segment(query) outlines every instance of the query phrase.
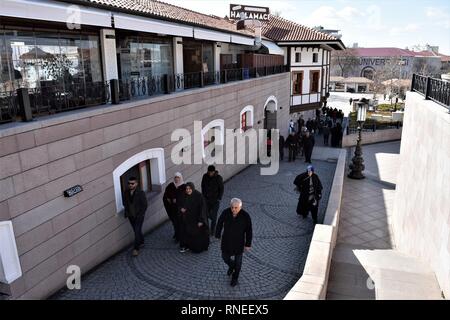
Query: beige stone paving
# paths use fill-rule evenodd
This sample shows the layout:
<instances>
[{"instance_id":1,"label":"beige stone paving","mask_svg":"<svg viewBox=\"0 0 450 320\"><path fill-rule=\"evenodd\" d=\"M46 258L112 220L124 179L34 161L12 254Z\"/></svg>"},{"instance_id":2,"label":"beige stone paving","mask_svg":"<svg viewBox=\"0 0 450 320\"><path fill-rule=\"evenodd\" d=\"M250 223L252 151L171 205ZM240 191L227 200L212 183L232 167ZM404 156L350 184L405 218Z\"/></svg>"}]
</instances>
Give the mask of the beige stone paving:
<instances>
[{"instance_id":1,"label":"beige stone paving","mask_svg":"<svg viewBox=\"0 0 450 320\"><path fill-rule=\"evenodd\" d=\"M400 142L392 142L373 145L363 146L363 153L366 169L364 173L367 179L359 180L353 180L345 177L343 188L343 193L337 245L334 251L331 266L327 294L327 299L441 299L441 292L434 274L430 267L417 259L403 254L395 249L395 241L391 226L396 177L398 171Z\"/></svg>"}]
</instances>

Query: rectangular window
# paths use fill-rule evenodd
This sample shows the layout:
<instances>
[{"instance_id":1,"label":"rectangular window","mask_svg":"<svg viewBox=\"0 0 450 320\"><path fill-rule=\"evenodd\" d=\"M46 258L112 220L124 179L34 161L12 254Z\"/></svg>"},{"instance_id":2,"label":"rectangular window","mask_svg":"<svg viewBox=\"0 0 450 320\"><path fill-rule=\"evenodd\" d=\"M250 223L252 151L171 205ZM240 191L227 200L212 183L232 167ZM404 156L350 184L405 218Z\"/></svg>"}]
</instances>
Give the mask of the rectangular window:
<instances>
[{"instance_id":1,"label":"rectangular window","mask_svg":"<svg viewBox=\"0 0 450 320\"><path fill-rule=\"evenodd\" d=\"M319 91L319 87L320 71L310 71L310 93L316 93Z\"/></svg>"},{"instance_id":2,"label":"rectangular window","mask_svg":"<svg viewBox=\"0 0 450 320\"><path fill-rule=\"evenodd\" d=\"M302 94L303 76L303 72L293 72L293 94L295 95Z\"/></svg>"},{"instance_id":3,"label":"rectangular window","mask_svg":"<svg viewBox=\"0 0 450 320\"><path fill-rule=\"evenodd\" d=\"M313 53L313 63L317 63L318 61L318 53Z\"/></svg>"},{"instance_id":4,"label":"rectangular window","mask_svg":"<svg viewBox=\"0 0 450 320\"><path fill-rule=\"evenodd\" d=\"M301 54L300 52L296 52L295 55L295 61L296 63L300 63L301 61Z\"/></svg>"}]
</instances>

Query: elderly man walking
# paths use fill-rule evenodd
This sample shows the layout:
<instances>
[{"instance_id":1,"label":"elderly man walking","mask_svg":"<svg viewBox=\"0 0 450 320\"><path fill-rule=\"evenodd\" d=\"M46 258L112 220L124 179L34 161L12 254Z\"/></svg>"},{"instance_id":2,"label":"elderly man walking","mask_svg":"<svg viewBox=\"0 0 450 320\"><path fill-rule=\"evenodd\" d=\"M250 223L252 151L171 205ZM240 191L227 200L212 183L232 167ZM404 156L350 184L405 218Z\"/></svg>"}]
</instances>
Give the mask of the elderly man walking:
<instances>
[{"instance_id":1,"label":"elderly man walking","mask_svg":"<svg viewBox=\"0 0 450 320\"><path fill-rule=\"evenodd\" d=\"M231 200L230 208L225 209L222 213L218 221L215 235L218 239L222 238L221 244L222 256L223 260L229 266L227 275L232 276L231 285L233 287L237 285L238 279L242 264L242 259L244 250L249 251L251 247L252 237L252 222L250 216L246 211L242 209L242 201L236 197ZM222 227L224 231L222 235ZM232 258L234 255L234 261Z\"/></svg>"}]
</instances>

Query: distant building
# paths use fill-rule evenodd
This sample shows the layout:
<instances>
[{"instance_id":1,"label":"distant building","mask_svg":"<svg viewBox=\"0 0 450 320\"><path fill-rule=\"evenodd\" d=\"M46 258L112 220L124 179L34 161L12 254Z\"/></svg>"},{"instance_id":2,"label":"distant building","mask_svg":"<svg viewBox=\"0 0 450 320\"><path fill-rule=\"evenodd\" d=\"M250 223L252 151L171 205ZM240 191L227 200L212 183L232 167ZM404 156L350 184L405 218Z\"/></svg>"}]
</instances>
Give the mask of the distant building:
<instances>
[{"instance_id":1,"label":"distant building","mask_svg":"<svg viewBox=\"0 0 450 320\"><path fill-rule=\"evenodd\" d=\"M373 80L375 72L386 73L386 78L397 78L402 79L411 78L412 73L417 73L431 75L436 75L444 73L450 62L450 56L435 52L431 49L437 49L430 46L430 50L418 51L390 47L370 48L361 48L354 44L352 48L347 49L344 57L341 56L340 59L351 59L352 61L344 70L340 67L336 56L332 57L331 76L358 77L364 77Z\"/></svg>"}]
</instances>

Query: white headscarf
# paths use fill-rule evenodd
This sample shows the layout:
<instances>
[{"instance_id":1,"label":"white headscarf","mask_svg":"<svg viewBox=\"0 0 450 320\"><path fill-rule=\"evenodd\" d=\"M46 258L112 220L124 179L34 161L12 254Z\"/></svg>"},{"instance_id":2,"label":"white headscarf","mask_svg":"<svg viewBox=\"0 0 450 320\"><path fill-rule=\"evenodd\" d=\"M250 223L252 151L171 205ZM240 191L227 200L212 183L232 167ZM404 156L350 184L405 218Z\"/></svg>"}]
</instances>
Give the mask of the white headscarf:
<instances>
[{"instance_id":1,"label":"white headscarf","mask_svg":"<svg viewBox=\"0 0 450 320\"><path fill-rule=\"evenodd\" d=\"M174 176L174 178L177 177L180 177L180 182L177 184L175 181L175 179L174 179L174 183L177 188L181 185L185 183L184 182L182 174L180 172L176 172Z\"/></svg>"}]
</instances>

